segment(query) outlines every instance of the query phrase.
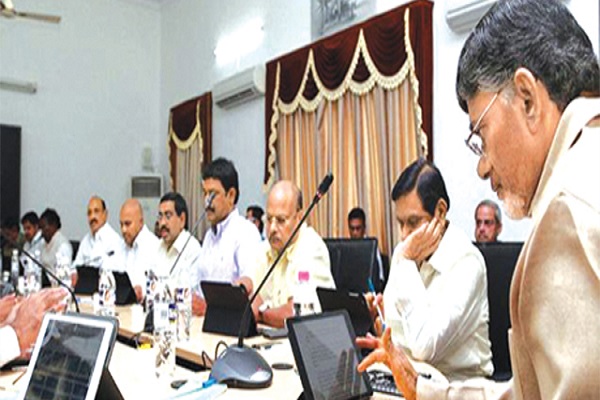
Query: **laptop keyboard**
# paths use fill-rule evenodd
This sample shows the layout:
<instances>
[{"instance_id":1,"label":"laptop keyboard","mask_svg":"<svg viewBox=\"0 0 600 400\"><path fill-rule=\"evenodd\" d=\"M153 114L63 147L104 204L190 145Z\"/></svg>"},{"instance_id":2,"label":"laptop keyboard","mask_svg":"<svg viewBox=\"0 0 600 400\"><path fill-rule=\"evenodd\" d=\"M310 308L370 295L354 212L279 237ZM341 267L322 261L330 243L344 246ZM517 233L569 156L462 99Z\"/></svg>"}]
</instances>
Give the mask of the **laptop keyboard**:
<instances>
[{"instance_id":1,"label":"laptop keyboard","mask_svg":"<svg viewBox=\"0 0 600 400\"><path fill-rule=\"evenodd\" d=\"M389 372L377 370L371 370L367 372L371 386L374 391L396 396L402 396L401 392L399 391L394 382L393 375Z\"/></svg>"}]
</instances>

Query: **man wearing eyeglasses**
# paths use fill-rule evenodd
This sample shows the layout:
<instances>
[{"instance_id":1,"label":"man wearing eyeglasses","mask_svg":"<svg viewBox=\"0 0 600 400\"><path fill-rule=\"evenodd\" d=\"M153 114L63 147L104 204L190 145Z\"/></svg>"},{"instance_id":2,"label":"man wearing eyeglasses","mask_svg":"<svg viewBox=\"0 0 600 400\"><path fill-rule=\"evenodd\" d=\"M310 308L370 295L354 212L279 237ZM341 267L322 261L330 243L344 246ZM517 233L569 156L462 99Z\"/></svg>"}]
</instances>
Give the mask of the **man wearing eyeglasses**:
<instances>
[{"instance_id":1,"label":"man wearing eyeglasses","mask_svg":"<svg viewBox=\"0 0 600 400\"><path fill-rule=\"evenodd\" d=\"M426 362L434 366L451 380L490 376L493 372L491 345L488 332L489 314L485 263L481 254L464 232L447 220L450 201L444 180L438 168L421 157L404 169L392 190L396 218L400 227L401 242L396 246L393 254L388 282L384 292L385 316L386 324L392 327L393 341L404 348L416 360Z\"/></svg>"},{"instance_id":2,"label":"man wearing eyeglasses","mask_svg":"<svg viewBox=\"0 0 600 400\"><path fill-rule=\"evenodd\" d=\"M512 326L508 333L514 380L503 386L480 383L451 383L419 378L402 351L391 344L389 328L380 339L359 340L361 345L378 348L360 364L359 370L378 360L391 366L395 380L407 399L479 399L502 398L533 399L598 398L600 391L600 348L597 341L600 328L600 117L600 67L590 40L563 3L556 0L499 0L486 14L466 41L459 60L457 79L457 91L460 104L475 124L466 144L479 156L477 172L482 179L488 179L511 218L533 218L533 230L524 245L515 270L511 287L510 309Z\"/></svg>"},{"instance_id":3,"label":"man wearing eyeglasses","mask_svg":"<svg viewBox=\"0 0 600 400\"><path fill-rule=\"evenodd\" d=\"M326 246L323 240L313 228L303 224L298 233L287 249L252 305L256 320L262 323L279 328L283 327L286 319L293 316L293 292L298 279L298 272L307 270L310 284L314 288L318 287L336 288L331 272L329 254ZM263 242L261 248L262 258L254 277L254 282L257 286L263 278L274 261L283 250L285 244L302 218L303 201L301 192L297 186L289 181L278 181L271 189L268 196L266 210L266 230L268 241ZM319 303L315 290L312 302L317 308Z\"/></svg>"},{"instance_id":4,"label":"man wearing eyeglasses","mask_svg":"<svg viewBox=\"0 0 600 400\"><path fill-rule=\"evenodd\" d=\"M188 211L186 202L181 194L174 192L168 192L160 199L158 218L160 240L158 248L155 271L158 276L167 277L177 281L176 286L182 281L189 283L192 294L192 311L197 315L201 315L198 311L201 302L199 282L198 266L201 250L201 246L197 239L191 235L188 229Z\"/></svg>"},{"instance_id":5,"label":"man wearing eyeglasses","mask_svg":"<svg viewBox=\"0 0 600 400\"><path fill-rule=\"evenodd\" d=\"M252 277L258 258L258 251L261 240L259 232L253 224L240 214L237 205L240 194L237 171L232 161L222 158L218 158L206 165L202 172L202 187L205 196L214 195L211 206L207 208L206 214L211 227L206 231L203 242L203 252L199 267L200 280L217 281L244 285L249 295L252 290ZM205 304L202 300L202 307L200 311L204 314Z\"/></svg>"}]
</instances>

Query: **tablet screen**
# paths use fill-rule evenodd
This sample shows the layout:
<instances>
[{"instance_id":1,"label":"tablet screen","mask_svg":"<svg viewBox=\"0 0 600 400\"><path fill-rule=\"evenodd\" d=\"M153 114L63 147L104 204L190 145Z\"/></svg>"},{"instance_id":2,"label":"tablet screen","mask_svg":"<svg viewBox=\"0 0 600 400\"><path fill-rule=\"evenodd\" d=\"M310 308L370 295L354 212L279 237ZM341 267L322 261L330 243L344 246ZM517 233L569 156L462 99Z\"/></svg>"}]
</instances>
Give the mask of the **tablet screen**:
<instances>
[{"instance_id":1,"label":"tablet screen","mask_svg":"<svg viewBox=\"0 0 600 400\"><path fill-rule=\"evenodd\" d=\"M288 331L297 366L300 374L304 390L304 399L335 399L344 400L351 399L368 398L372 392L365 375L358 372L357 367L359 361L357 349L354 343L354 336L347 312L345 310L288 320Z\"/></svg>"},{"instance_id":2,"label":"tablet screen","mask_svg":"<svg viewBox=\"0 0 600 400\"><path fill-rule=\"evenodd\" d=\"M29 382L23 398L27 399L94 399L109 348L111 326L104 321L79 320L74 317L47 315L42 326L43 336L39 336L30 366Z\"/></svg>"}]
</instances>

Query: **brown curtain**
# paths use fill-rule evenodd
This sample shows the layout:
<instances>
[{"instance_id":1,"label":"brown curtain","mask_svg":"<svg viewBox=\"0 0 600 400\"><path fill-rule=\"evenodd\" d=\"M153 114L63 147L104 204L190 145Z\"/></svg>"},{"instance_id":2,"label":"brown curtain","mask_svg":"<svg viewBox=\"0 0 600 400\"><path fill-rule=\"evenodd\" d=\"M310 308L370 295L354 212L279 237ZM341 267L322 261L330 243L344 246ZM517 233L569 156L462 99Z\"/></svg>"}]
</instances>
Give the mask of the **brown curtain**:
<instances>
[{"instance_id":1,"label":"brown curtain","mask_svg":"<svg viewBox=\"0 0 600 400\"><path fill-rule=\"evenodd\" d=\"M356 205L364 208L368 216L369 234L379 238L381 250L388 255L397 240L389 198L391 188L401 170L418 156L431 154L431 139L432 37L432 2L416 1L267 63L265 186L270 186L276 178L291 179L298 184L307 198L312 195L322 176L330 170L336 176L331 191L309 220L322 236L347 236L346 218L348 211Z\"/></svg>"},{"instance_id":2,"label":"brown curtain","mask_svg":"<svg viewBox=\"0 0 600 400\"><path fill-rule=\"evenodd\" d=\"M204 210L204 205L201 187L201 172L203 165L211 160L212 156L212 96L210 92L186 101L171 108L170 112L168 145L169 153L171 189L182 194L188 205L188 223L190 230L192 224ZM198 230L197 235L201 234L207 227L201 226Z\"/></svg>"}]
</instances>

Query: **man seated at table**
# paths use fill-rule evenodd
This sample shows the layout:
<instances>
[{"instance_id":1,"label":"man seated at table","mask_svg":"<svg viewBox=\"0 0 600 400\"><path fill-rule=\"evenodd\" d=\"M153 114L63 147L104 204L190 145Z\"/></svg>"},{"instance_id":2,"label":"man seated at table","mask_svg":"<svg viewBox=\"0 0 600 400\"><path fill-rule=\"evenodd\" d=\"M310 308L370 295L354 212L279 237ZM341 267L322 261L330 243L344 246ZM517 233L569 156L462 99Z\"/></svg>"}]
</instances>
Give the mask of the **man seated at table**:
<instances>
[{"instance_id":1,"label":"man seated at table","mask_svg":"<svg viewBox=\"0 0 600 400\"><path fill-rule=\"evenodd\" d=\"M199 284L198 265L201 252L201 246L197 239L191 235L188 229L188 211L186 202L180 193L168 192L160 199L158 218L160 239L154 271L159 276L172 278L174 284L185 283L192 290L192 310L199 308L198 303L202 300L199 296Z\"/></svg>"},{"instance_id":2,"label":"man seated at table","mask_svg":"<svg viewBox=\"0 0 600 400\"><path fill-rule=\"evenodd\" d=\"M54 272L58 261L69 263L72 259L73 250L70 242L60 229L62 225L60 217L54 209L48 208L40 215L39 223L43 238L45 243L42 248L40 261L45 267Z\"/></svg>"},{"instance_id":3,"label":"man seated at table","mask_svg":"<svg viewBox=\"0 0 600 400\"><path fill-rule=\"evenodd\" d=\"M39 227L39 219L36 213L32 211L28 211L30 212L25 213L21 219L21 222L23 229L25 241L23 245L23 250L24 250L35 256L37 252L38 258L41 254L41 252L44 242L41 231Z\"/></svg>"},{"instance_id":4,"label":"man seated at table","mask_svg":"<svg viewBox=\"0 0 600 400\"><path fill-rule=\"evenodd\" d=\"M392 194L402 241L396 247L393 254L388 283L384 292L385 316L387 324L392 327L394 342L404 347L414 359L431 364L451 379L462 379L474 377L490 376L493 372L491 345L488 333L489 312L488 307L486 269L483 257L464 232L445 219L451 203L441 173L434 165L420 158L404 170L393 187Z\"/></svg>"},{"instance_id":5,"label":"man seated at table","mask_svg":"<svg viewBox=\"0 0 600 400\"><path fill-rule=\"evenodd\" d=\"M249 295L252 291L252 282L251 278L259 256L259 248L261 241L260 234L254 225L238 212L237 203L240 195L237 171L232 162L223 158L219 158L214 160L203 169L202 176L202 186L205 197L214 194L214 198L211 205L206 211L207 218L210 223L210 227L205 233L199 271L200 280L227 282L235 284L243 284ZM195 310L195 314L204 315L206 306L205 302L202 298L198 303L199 307Z\"/></svg>"},{"instance_id":6,"label":"man seated at table","mask_svg":"<svg viewBox=\"0 0 600 400\"><path fill-rule=\"evenodd\" d=\"M257 322L276 327L283 327L286 319L293 316L293 293L298 277L298 271L308 271L312 287L318 287L336 288L330 268L330 262L328 250L323 240L313 228L303 224L298 233L285 252L280 261L260 292L252 306ZM271 189L268 196L266 208L266 231L268 240L261 243L262 255L259 267L256 271L253 282L256 288L266 274L269 268L275 259L283 249L284 244L288 241L293 231L302 218L303 201L301 192L296 185L289 181L278 181ZM320 310L318 298L315 291L313 301L318 311Z\"/></svg>"},{"instance_id":7,"label":"man seated at table","mask_svg":"<svg viewBox=\"0 0 600 400\"><path fill-rule=\"evenodd\" d=\"M502 216L500 208L494 201L487 199L481 201L476 208L475 213L475 238L477 243L492 243L498 241L498 237L502 230Z\"/></svg>"},{"instance_id":8,"label":"man seated at table","mask_svg":"<svg viewBox=\"0 0 600 400\"><path fill-rule=\"evenodd\" d=\"M83 266L83 265L100 267L105 260L116 252L120 241L120 237L107 221L108 217L108 212L105 201L97 196L92 196L89 201L87 211L87 217L90 230L83 238L80 243L76 258L73 263L74 266Z\"/></svg>"},{"instance_id":9,"label":"man seated at table","mask_svg":"<svg viewBox=\"0 0 600 400\"><path fill-rule=\"evenodd\" d=\"M145 226L142 207L138 200L134 199L127 199L121 207L120 216L120 224L122 236L122 240L117 252L114 257L109 257L109 260L116 270L122 270L126 271L128 275L135 292L138 302L143 301L146 280L145 273L148 269L152 269L155 262L160 240Z\"/></svg>"}]
</instances>

